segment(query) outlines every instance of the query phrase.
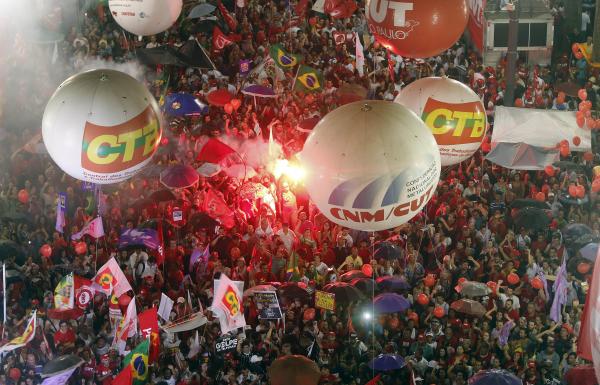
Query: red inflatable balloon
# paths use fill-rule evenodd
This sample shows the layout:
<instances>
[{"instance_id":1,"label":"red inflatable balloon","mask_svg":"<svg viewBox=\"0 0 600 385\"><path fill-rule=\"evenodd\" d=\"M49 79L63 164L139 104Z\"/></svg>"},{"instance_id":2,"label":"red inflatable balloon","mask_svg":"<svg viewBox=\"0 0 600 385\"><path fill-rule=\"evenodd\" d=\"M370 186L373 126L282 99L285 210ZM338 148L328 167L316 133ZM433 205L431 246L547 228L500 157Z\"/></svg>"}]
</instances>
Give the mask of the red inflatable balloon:
<instances>
[{"instance_id":1,"label":"red inflatable balloon","mask_svg":"<svg viewBox=\"0 0 600 385\"><path fill-rule=\"evenodd\" d=\"M524 106L523 101L522 99L518 98L516 99L515 99L514 103L514 107L522 108Z\"/></svg>"},{"instance_id":2,"label":"red inflatable balloon","mask_svg":"<svg viewBox=\"0 0 600 385\"><path fill-rule=\"evenodd\" d=\"M18 193L17 197L18 197L19 202L23 203L24 204L28 202L29 200L29 195L27 190L23 189L21 189Z\"/></svg>"},{"instance_id":3,"label":"red inflatable balloon","mask_svg":"<svg viewBox=\"0 0 600 385\"><path fill-rule=\"evenodd\" d=\"M580 100L584 101L587 100L588 94L587 96L587 91L584 89L580 89L578 92L578 96Z\"/></svg>"},{"instance_id":4,"label":"red inflatable balloon","mask_svg":"<svg viewBox=\"0 0 600 385\"><path fill-rule=\"evenodd\" d=\"M408 320L412 320L417 324L419 320L419 317L417 313L416 312L412 312L407 315Z\"/></svg>"},{"instance_id":5,"label":"red inflatable balloon","mask_svg":"<svg viewBox=\"0 0 600 385\"><path fill-rule=\"evenodd\" d=\"M19 368L14 367L9 370L9 377L17 383L21 376L21 372Z\"/></svg>"},{"instance_id":6,"label":"red inflatable balloon","mask_svg":"<svg viewBox=\"0 0 600 385\"><path fill-rule=\"evenodd\" d=\"M434 286L436 281L434 276L430 274L429 274L424 278L424 282L425 286L430 287Z\"/></svg>"},{"instance_id":7,"label":"red inflatable balloon","mask_svg":"<svg viewBox=\"0 0 600 385\"><path fill-rule=\"evenodd\" d=\"M518 283L519 283L520 279L518 275L515 273L511 273L507 275L507 280L509 284L514 285Z\"/></svg>"},{"instance_id":8,"label":"red inflatable balloon","mask_svg":"<svg viewBox=\"0 0 600 385\"><path fill-rule=\"evenodd\" d=\"M52 253L52 249L50 245L46 244L45 244L41 246L39 251L41 255L47 258L49 258L50 257Z\"/></svg>"},{"instance_id":9,"label":"red inflatable balloon","mask_svg":"<svg viewBox=\"0 0 600 385\"><path fill-rule=\"evenodd\" d=\"M314 308L307 308L304 312L303 316L303 320L306 321L310 321L314 319L316 314L316 312Z\"/></svg>"},{"instance_id":10,"label":"red inflatable balloon","mask_svg":"<svg viewBox=\"0 0 600 385\"><path fill-rule=\"evenodd\" d=\"M224 107L224 111L228 114L232 114L234 109L231 103L226 103Z\"/></svg>"},{"instance_id":11,"label":"red inflatable balloon","mask_svg":"<svg viewBox=\"0 0 600 385\"><path fill-rule=\"evenodd\" d=\"M82 255L86 253L87 249L87 246L85 242L81 241L82 242L78 242L75 246L75 251L78 255Z\"/></svg>"},{"instance_id":12,"label":"red inflatable balloon","mask_svg":"<svg viewBox=\"0 0 600 385\"><path fill-rule=\"evenodd\" d=\"M464 277L460 277L462 278L459 278L457 282L458 282L459 286L460 285L465 282L466 282L467 279Z\"/></svg>"},{"instance_id":13,"label":"red inflatable balloon","mask_svg":"<svg viewBox=\"0 0 600 385\"><path fill-rule=\"evenodd\" d=\"M571 184L568 188L568 194L572 197L577 197L577 186L573 184Z\"/></svg>"},{"instance_id":14,"label":"red inflatable balloon","mask_svg":"<svg viewBox=\"0 0 600 385\"><path fill-rule=\"evenodd\" d=\"M433 315L438 318L442 318L445 314L444 309L440 306L436 306L433 311Z\"/></svg>"},{"instance_id":15,"label":"red inflatable balloon","mask_svg":"<svg viewBox=\"0 0 600 385\"><path fill-rule=\"evenodd\" d=\"M544 202L546 197L544 193L540 191L541 192L536 193L535 198L536 200L540 202Z\"/></svg>"},{"instance_id":16,"label":"red inflatable balloon","mask_svg":"<svg viewBox=\"0 0 600 385\"><path fill-rule=\"evenodd\" d=\"M491 292L496 292L497 287L497 283L494 281L488 281L486 284L489 289L493 291Z\"/></svg>"},{"instance_id":17,"label":"red inflatable balloon","mask_svg":"<svg viewBox=\"0 0 600 385\"><path fill-rule=\"evenodd\" d=\"M369 277L371 277L373 273L373 270L371 265L369 264L363 264L361 269L362 273Z\"/></svg>"},{"instance_id":18,"label":"red inflatable balloon","mask_svg":"<svg viewBox=\"0 0 600 385\"><path fill-rule=\"evenodd\" d=\"M596 178L592 183L592 187L591 188L592 192L596 193L600 192L600 178Z\"/></svg>"},{"instance_id":19,"label":"red inflatable balloon","mask_svg":"<svg viewBox=\"0 0 600 385\"><path fill-rule=\"evenodd\" d=\"M381 45L395 53L404 57L419 58L425 58L434 56L450 48L461 36L468 22L468 9L466 0L405 0L401 1L389 0L367 0L365 8L365 13L369 31Z\"/></svg>"},{"instance_id":20,"label":"red inflatable balloon","mask_svg":"<svg viewBox=\"0 0 600 385\"><path fill-rule=\"evenodd\" d=\"M429 302L429 298L426 294L422 293L419 293L417 297L417 301L419 304L424 306L428 304Z\"/></svg>"},{"instance_id":21,"label":"red inflatable balloon","mask_svg":"<svg viewBox=\"0 0 600 385\"><path fill-rule=\"evenodd\" d=\"M538 277L534 277L530 282L531 286L536 289L540 289L543 288L543 284L542 280Z\"/></svg>"},{"instance_id":22,"label":"red inflatable balloon","mask_svg":"<svg viewBox=\"0 0 600 385\"><path fill-rule=\"evenodd\" d=\"M241 105L241 100L237 99L232 99L230 102L230 103L234 110L238 110Z\"/></svg>"},{"instance_id":23,"label":"red inflatable balloon","mask_svg":"<svg viewBox=\"0 0 600 385\"><path fill-rule=\"evenodd\" d=\"M592 152L588 151L583 154L583 158L584 160L589 162L593 161L594 155Z\"/></svg>"},{"instance_id":24,"label":"red inflatable balloon","mask_svg":"<svg viewBox=\"0 0 600 385\"><path fill-rule=\"evenodd\" d=\"M581 140L579 136L574 136L572 140L572 142L575 146L579 146L581 144Z\"/></svg>"},{"instance_id":25,"label":"red inflatable balloon","mask_svg":"<svg viewBox=\"0 0 600 385\"><path fill-rule=\"evenodd\" d=\"M577 265L577 271L581 274L587 274L589 271L591 267L589 263L583 262L582 262Z\"/></svg>"},{"instance_id":26,"label":"red inflatable balloon","mask_svg":"<svg viewBox=\"0 0 600 385\"><path fill-rule=\"evenodd\" d=\"M555 175L555 170L553 166L551 165L547 165L544 170L547 175L551 177Z\"/></svg>"}]
</instances>

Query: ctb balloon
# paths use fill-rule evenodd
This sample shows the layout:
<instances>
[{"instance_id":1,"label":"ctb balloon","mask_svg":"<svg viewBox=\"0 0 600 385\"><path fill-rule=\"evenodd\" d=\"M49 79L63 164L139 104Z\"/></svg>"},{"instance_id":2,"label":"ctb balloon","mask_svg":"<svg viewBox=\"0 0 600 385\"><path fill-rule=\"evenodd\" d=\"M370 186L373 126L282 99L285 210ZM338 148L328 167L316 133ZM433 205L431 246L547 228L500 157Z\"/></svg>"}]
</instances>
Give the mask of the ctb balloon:
<instances>
[{"instance_id":1,"label":"ctb balloon","mask_svg":"<svg viewBox=\"0 0 600 385\"><path fill-rule=\"evenodd\" d=\"M394 101L407 107L421 117L434 136L439 148L442 166L448 166L457 164L467 159L477 151L485 137L487 124L486 111L483 104L477 94L464 84L446 77L426 77L418 80L410 84L400 92Z\"/></svg>"},{"instance_id":2,"label":"ctb balloon","mask_svg":"<svg viewBox=\"0 0 600 385\"><path fill-rule=\"evenodd\" d=\"M109 0L109 8L116 22L124 29L136 35L143 36L155 35L166 30L173 25L180 15L183 5L182 0Z\"/></svg>"},{"instance_id":3,"label":"ctb balloon","mask_svg":"<svg viewBox=\"0 0 600 385\"><path fill-rule=\"evenodd\" d=\"M156 151L161 137L161 120L159 107L155 99L143 85L131 76L115 70L99 69L80 73L66 80L53 94L45 109L42 124L43 139L49 154L61 169L74 178L99 184L117 183L130 178L148 164Z\"/></svg>"},{"instance_id":4,"label":"ctb balloon","mask_svg":"<svg viewBox=\"0 0 600 385\"><path fill-rule=\"evenodd\" d=\"M406 57L417 58L424 58L437 55L451 47L461 36L468 22L468 9L466 0L366 0L365 11L369 31L379 43L396 54Z\"/></svg>"},{"instance_id":5,"label":"ctb balloon","mask_svg":"<svg viewBox=\"0 0 600 385\"><path fill-rule=\"evenodd\" d=\"M330 220L342 226L365 231L378 231L395 227L405 223L419 213L433 195L439 179L441 169L439 153L433 136L421 120L412 112L399 104L382 101L360 101L341 106L328 114L317 124L309 136L300 157L306 173L306 186L311 198L322 213Z\"/></svg>"}]
</instances>

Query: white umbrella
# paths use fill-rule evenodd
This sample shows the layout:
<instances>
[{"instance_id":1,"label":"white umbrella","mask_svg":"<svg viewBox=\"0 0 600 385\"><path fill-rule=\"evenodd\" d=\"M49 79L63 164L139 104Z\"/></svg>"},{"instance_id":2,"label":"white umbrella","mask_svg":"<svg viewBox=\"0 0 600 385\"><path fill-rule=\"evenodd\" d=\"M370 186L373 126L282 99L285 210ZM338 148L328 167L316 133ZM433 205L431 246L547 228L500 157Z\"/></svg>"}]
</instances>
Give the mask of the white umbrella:
<instances>
[{"instance_id":1,"label":"white umbrella","mask_svg":"<svg viewBox=\"0 0 600 385\"><path fill-rule=\"evenodd\" d=\"M212 163L204 163L204 164L200 166L197 170L198 174L203 176L206 177L211 177L217 174L221 171L221 169L220 165Z\"/></svg>"}]
</instances>

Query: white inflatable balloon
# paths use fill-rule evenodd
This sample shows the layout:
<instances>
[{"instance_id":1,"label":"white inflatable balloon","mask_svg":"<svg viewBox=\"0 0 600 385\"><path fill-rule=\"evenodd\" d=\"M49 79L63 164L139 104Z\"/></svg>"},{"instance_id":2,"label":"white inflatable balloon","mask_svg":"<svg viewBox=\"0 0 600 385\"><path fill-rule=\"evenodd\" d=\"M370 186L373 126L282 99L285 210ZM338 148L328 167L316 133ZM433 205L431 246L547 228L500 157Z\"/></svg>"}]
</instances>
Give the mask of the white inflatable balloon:
<instances>
[{"instance_id":1,"label":"white inflatable balloon","mask_svg":"<svg viewBox=\"0 0 600 385\"><path fill-rule=\"evenodd\" d=\"M171 27L177 20L182 10L182 0L109 0L109 9L115 20L122 28L136 35L145 36L155 35L164 31Z\"/></svg>"},{"instance_id":2,"label":"white inflatable balloon","mask_svg":"<svg viewBox=\"0 0 600 385\"><path fill-rule=\"evenodd\" d=\"M473 155L479 148L485 136L487 122L485 108L477 94L464 84L446 77L429 77L420 79L410 84L400 92L394 101L407 107L420 116L434 135L440 151L442 166L448 166L460 163Z\"/></svg>"},{"instance_id":3,"label":"white inflatable balloon","mask_svg":"<svg viewBox=\"0 0 600 385\"><path fill-rule=\"evenodd\" d=\"M411 111L396 103L381 101L359 101L342 106L325 116L316 126L308 138L300 157L306 172L306 186L311 198L323 214L330 220L342 226L365 231L377 231L392 228L407 222L421 210L433 195L439 179L441 170L439 152L434 138L422 121Z\"/></svg>"},{"instance_id":4,"label":"white inflatable balloon","mask_svg":"<svg viewBox=\"0 0 600 385\"><path fill-rule=\"evenodd\" d=\"M131 76L115 70L99 69L80 73L71 77L61 84L50 99L45 109L42 124L43 140L50 156L62 170L76 179L101 184L116 183L130 178L149 162L156 151L161 137L161 120L159 107L155 99L143 85Z\"/></svg>"}]
</instances>

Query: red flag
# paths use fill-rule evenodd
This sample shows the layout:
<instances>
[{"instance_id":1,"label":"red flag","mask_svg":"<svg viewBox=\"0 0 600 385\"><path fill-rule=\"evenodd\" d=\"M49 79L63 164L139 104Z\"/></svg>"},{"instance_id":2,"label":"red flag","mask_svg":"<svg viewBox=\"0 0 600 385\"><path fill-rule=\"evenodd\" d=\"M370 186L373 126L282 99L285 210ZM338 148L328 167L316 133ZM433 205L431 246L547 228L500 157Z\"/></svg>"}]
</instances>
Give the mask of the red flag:
<instances>
[{"instance_id":1,"label":"red flag","mask_svg":"<svg viewBox=\"0 0 600 385\"><path fill-rule=\"evenodd\" d=\"M578 338L577 349L577 355L580 357L589 361L592 361L592 355L590 337L590 328L589 324L590 320L589 313L591 310L590 297L591 287L593 280L588 279L588 284L590 288L586 297L583 312L581 316L581 321L580 330Z\"/></svg>"},{"instance_id":2,"label":"red flag","mask_svg":"<svg viewBox=\"0 0 600 385\"><path fill-rule=\"evenodd\" d=\"M473 0L468 2L469 4L469 17L468 26L469 34L473 43L479 52L483 52L483 45L484 31L485 21L484 10L486 6L486 0Z\"/></svg>"},{"instance_id":3,"label":"red flag","mask_svg":"<svg viewBox=\"0 0 600 385\"><path fill-rule=\"evenodd\" d=\"M381 377L381 372L379 375L378 373L375 377L365 384L366 385L376 385L378 384Z\"/></svg>"},{"instance_id":4,"label":"red flag","mask_svg":"<svg viewBox=\"0 0 600 385\"><path fill-rule=\"evenodd\" d=\"M81 309L86 309L93 299L95 294L95 291L92 286L92 281L88 279L75 275L74 276L75 302L77 306Z\"/></svg>"},{"instance_id":5,"label":"red flag","mask_svg":"<svg viewBox=\"0 0 600 385\"><path fill-rule=\"evenodd\" d=\"M237 30L237 22L222 3L221 1L218 1L217 5L222 16L232 32Z\"/></svg>"},{"instance_id":6,"label":"red flag","mask_svg":"<svg viewBox=\"0 0 600 385\"><path fill-rule=\"evenodd\" d=\"M299 0L294 9L295 14L302 17L305 16L306 11L308 3L308 0Z\"/></svg>"},{"instance_id":7,"label":"red flag","mask_svg":"<svg viewBox=\"0 0 600 385\"><path fill-rule=\"evenodd\" d=\"M164 250L164 240L163 229L162 220L159 220L157 226L157 235L159 244L157 252L157 256L156 261L158 266L162 265L165 259Z\"/></svg>"},{"instance_id":8,"label":"red flag","mask_svg":"<svg viewBox=\"0 0 600 385\"><path fill-rule=\"evenodd\" d=\"M213 30L213 51L217 51L217 52L222 50L226 47L234 43L233 42L233 41L227 38L227 37L221 30L218 26L215 26Z\"/></svg>"},{"instance_id":9,"label":"red flag","mask_svg":"<svg viewBox=\"0 0 600 385\"><path fill-rule=\"evenodd\" d=\"M149 364L157 361L159 356L160 350L160 342L158 325L157 312L157 308L153 307L143 312L138 315L138 320L141 333L143 338L150 338L150 343Z\"/></svg>"},{"instance_id":10,"label":"red flag","mask_svg":"<svg viewBox=\"0 0 600 385\"><path fill-rule=\"evenodd\" d=\"M131 385L132 383L132 370L131 365L126 365L123 369L112 381L111 385Z\"/></svg>"},{"instance_id":11,"label":"red flag","mask_svg":"<svg viewBox=\"0 0 600 385\"><path fill-rule=\"evenodd\" d=\"M217 139L211 138L207 142L202 148L199 153L196 159L198 161L210 163L218 163L222 160L228 155L235 152L231 147Z\"/></svg>"},{"instance_id":12,"label":"red flag","mask_svg":"<svg viewBox=\"0 0 600 385\"><path fill-rule=\"evenodd\" d=\"M390 79L391 79L394 84L395 82L395 71L394 64L391 57L390 51L388 49L387 53L388 71L389 71Z\"/></svg>"},{"instance_id":13,"label":"red flag","mask_svg":"<svg viewBox=\"0 0 600 385\"><path fill-rule=\"evenodd\" d=\"M203 206L203 210L212 218L220 221L223 226L227 228L232 228L235 224L233 211L230 209L224 199L213 189L209 189L206 194Z\"/></svg>"},{"instance_id":14,"label":"red flag","mask_svg":"<svg viewBox=\"0 0 600 385\"><path fill-rule=\"evenodd\" d=\"M334 31L333 34L334 41L336 46L344 44L346 41L346 33L342 32Z\"/></svg>"}]
</instances>

